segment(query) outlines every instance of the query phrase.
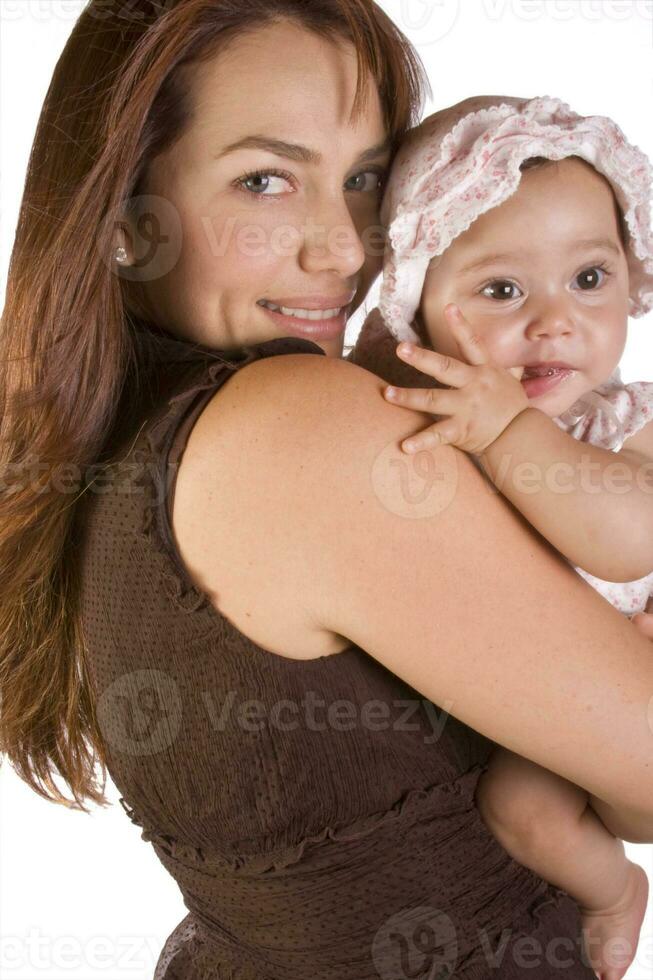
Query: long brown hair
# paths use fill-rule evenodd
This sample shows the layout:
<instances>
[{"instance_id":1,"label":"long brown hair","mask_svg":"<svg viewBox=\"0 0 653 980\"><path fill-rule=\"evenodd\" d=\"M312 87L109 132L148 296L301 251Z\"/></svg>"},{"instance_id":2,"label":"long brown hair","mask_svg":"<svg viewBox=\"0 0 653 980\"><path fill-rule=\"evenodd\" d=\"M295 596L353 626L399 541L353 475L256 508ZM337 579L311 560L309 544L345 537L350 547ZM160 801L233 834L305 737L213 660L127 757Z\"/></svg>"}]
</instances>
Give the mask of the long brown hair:
<instances>
[{"instance_id":1,"label":"long brown hair","mask_svg":"<svg viewBox=\"0 0 653 980\"><path fill-rule=\"evenodd\" d=\"M216 56L231 40L279 19L289 19L327 39L354 43L360 71L351 118L361 113L366 71L376 80L388 132L396 149L407 129L418 124L429 83L422 62L409 42L373 0L121 0L91 0L79 18L57 64L41 112L30 157L10 265L0 331L0 461L5 478L0 499L0 748L21 778L45 799L88 812L84 798L105 806L106 761L86 668L76 582L74 526L75 503L84 491L84 476L100 457L127 387L136 378L132 317L143 314L138 284L117 277L111 263L115 230L107 216L126 214L152 159L179 138L189 121L189 90L179 69ZM76 800L66 799L52 778L58 772ZM102 786L95 780L98 761L102 771Z\"/></svg>"}]
</instances>

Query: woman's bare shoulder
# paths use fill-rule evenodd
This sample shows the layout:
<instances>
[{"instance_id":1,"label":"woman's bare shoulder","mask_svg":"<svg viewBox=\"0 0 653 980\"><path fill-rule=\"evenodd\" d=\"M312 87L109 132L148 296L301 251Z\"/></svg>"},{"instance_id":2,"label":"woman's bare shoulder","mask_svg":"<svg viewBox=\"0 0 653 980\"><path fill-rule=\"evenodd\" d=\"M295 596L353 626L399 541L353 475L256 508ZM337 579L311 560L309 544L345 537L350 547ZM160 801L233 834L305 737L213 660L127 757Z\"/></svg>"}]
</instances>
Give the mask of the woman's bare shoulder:
<instances>
[{"instance_id":1,"label":"woman's bare shoulder","mask_svg":"<svg viewBox=\"0 0 653 980\"><path fill-rule=\"evenodd\" d=\"M381 379L340 359L311 354L284 354L251 362L228 379L207 403L190 432L176 478L172 523L177 550L194 580L241 632L267 650L295 659L308 659L339 652L350 644L340 634L319 624L301 594L307 580L299 562L284 560L291 541L305 519L301 509L320 508L318 488L301 488L315 471L310 461L311 450L331 432L341 429L337 415L350 422L364 419L376 405L387 405L379 394ZM283 565L283 575L275 573Z\"/></svg>"},{"instance_id":2,"label":"woman's bare shoulder","mask_svg":"<svg viewBox=\"0 0 653 980\"><path fill-rule=\"evenodd\" d=\"M421 693L487 737L569 779L610 803L653 814L652 732L649 720L653 673L650 645L625 618L596 593L491 485L465 454L448 445L410 457L401 452L400 440L425 426L428 416L389 404L382 396L383 381L357 365L327 357L292 354L255 362L238 372L210 402L190 437L197 440L187 479L197 487L196 511L208 554L222 551L225 528L234 528L243 585L255 606L260 600L282 609L300 609L305 623L355 643Z\"/></svg>"}]
</instances>

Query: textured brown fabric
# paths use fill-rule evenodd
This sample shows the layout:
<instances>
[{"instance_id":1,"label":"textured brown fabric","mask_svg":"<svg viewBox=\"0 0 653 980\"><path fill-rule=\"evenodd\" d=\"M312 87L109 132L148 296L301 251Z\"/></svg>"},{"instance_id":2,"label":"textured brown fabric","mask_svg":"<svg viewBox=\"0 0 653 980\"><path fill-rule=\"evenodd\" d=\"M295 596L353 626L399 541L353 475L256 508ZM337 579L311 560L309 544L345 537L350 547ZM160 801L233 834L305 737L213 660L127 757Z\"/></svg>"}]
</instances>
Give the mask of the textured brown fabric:
<instances>
[{"instance_id":1,"label":"textured brown fabric","mask_svg":"<svg viewBox=\"0 0 653 980\"><path fill-rule=\"evenodd\" d=\"M439 388L445 387L430 376L424 374L402 360L395 352L399 342L391 333L385 323L378 307L374 307L368 314L357 338L355 345L348 355L347 360L373 372L390 384L400 387Z\"/></svg>"},{"instance_id":2,"label":"textured brown fabric","mask_svg":"<svg viewBox=\"0 0 653 980\"><path fill-rule=\"evenodd\" d=\"M171 340L155 345L139 330L139 345L171 387L144 417L127 419L100 478L84 497L78 515L82 614L89 668L111 776L121 794L122 805L179 886L188 914L163 945L154 980L438 980L451 976L466 980L566 977L576 980L595 976L582 962L578 908L569 897L512 860L484 826L474 802L474 790L493 743L453 719L354 644L339 654L300 661L269 652L242 634L191 581L174 544L170 524L173 478L192 425L211 397L236 371L257 358L293 353L324 354L311 342L285 337L228 354Z\"/></svg>"}]
</instances>

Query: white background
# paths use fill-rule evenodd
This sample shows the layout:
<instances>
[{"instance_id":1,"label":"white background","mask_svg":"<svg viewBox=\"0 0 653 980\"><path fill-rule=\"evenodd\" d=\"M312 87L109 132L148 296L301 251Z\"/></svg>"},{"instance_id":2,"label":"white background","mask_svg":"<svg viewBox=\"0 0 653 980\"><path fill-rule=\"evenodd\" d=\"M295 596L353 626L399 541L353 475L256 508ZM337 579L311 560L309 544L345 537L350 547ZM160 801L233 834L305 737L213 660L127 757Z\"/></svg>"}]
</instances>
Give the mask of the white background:
<instances>
[{"instance_id":1,"label":"white background","mask_svg":"<svg viewBox=\"0 0 653 980\"><path fill-rule=\"evenodd\" d=\"M163 941L186 913L177 887L117 803L118 793L110 782L106 793L116 805L88 816L46 803L22 783L5 762L0 771L2 837L0 841L0 976L6 980L150 980ZM474 94L560 97L581 114L605 114L616 120L629 139L653 158L653 0L463 0L383 0L382 5L414 43L427 67L435 98L425 106L425 114ZM84 3L79 0L0 0L0 306L3 302L6 274L30 148L42 102L55 64ZM631 322L629 341L621 366L623 381L653 380L653 314ZM650 901L636 961L627 974L627 980L653 979L653 905ZM628 856L644 866L653 885L653 847L626 845ZM353 342L365 311L360 310L350 325L346 341ZM378 283L371 292L366 309L375 305Z\"/></svg>"}]
</instances>

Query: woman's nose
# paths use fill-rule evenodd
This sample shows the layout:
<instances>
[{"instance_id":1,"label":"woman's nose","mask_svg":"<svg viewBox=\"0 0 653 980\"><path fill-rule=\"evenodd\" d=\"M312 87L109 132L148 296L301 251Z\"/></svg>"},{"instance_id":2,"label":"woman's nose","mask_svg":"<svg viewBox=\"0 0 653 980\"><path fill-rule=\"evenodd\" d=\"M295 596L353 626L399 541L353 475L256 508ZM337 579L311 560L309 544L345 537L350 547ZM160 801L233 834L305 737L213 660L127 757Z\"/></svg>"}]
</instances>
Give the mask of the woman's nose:
<instances>
[{"instance_id":1,"label":"woman's nose","mask_svg":"<svg viewBox=\"0 0 653 980\"><path fill-rule=\"evenodd\" d=\"M332 202L306 218L302 236L299 257L300 264L306 272L332 271L344 278L350 277L358 272L365 262L366 252L358 230L344 201L340 205Z\"/></svg>"}]
</instances>

